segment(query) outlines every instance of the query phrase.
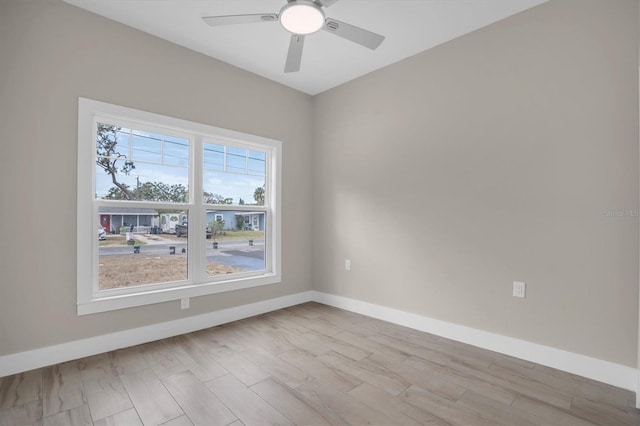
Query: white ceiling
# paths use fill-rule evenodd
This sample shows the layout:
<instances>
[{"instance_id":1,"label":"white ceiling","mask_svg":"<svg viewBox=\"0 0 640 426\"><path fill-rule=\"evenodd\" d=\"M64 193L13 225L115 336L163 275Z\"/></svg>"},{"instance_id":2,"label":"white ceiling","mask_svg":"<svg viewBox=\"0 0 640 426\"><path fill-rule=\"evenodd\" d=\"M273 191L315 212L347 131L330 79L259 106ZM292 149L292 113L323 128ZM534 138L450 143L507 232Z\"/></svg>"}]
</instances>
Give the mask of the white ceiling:
<instances>
[{"instance_id":1,"label":"white ceiling","mask_svg":"<svg viewBox=\"0 0 640 426\"><path fill-rule=\"evenodd\" d=\"M306 37L300 72L287 74L283 72L289 44L290 35L278 22L274 22L215 27L208 26L201 18L206 16L243 14L278 13L287 0L64 0L69 3L278 82L311 95L317 94L378 69L542 3L548 0L340 0L325 10L327 16L387 36L378 50L372 51L323 30Z\"/></svg>"}]
</instances>

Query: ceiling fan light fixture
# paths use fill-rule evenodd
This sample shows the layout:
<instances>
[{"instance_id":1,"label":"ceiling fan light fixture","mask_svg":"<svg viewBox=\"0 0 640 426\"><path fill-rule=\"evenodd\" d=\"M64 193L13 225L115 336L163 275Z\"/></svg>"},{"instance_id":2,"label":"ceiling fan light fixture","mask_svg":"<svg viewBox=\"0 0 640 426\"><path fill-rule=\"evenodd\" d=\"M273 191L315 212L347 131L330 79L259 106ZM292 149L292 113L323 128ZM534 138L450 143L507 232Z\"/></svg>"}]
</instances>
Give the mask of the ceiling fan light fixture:
<instances>
[{"instance_id":1,"label":"ceiling fan light fixture","mask_svg":"<svg viewBox=\"0 0 640 426\"><path fill-rule=\"evenodd\" d=\"M319 30L323 27L325 20L325 16L320 6L311 0L293 0L283 7L280 13L280 21L283 27L288 31L294 34L305 35L313 33Z\"/></svg>"}]
</instances>

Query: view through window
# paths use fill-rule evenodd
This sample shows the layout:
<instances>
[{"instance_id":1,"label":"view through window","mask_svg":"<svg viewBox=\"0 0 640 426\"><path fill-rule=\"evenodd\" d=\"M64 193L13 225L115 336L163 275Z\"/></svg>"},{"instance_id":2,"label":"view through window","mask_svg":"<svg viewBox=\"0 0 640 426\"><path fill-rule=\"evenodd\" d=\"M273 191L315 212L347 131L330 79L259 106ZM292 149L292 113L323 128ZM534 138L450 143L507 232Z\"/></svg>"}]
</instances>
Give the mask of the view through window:
<instances>
[{"instance_id":1,"label":"view through window","mask_svg":"<svg viewBox=\"0 0 640 426\"><path fill-rule=\"evenodd\" d=\"M190 144L188 136L184 137L123 127L110 123L98 122L96 138L96 198L102 200L117 200L117 206L105 205L99 207L98 229L99 265L98 281L100 290L188 280L189 207L168 209L154 203L189 204L189 192ZM265 238L266 152L251 150L208 142L203 143L202 181L203 192L198 201L206 205L217 205L218 209L206 209L204 221L204 250L206 258L205 268L208 276L230 275L265 270ZM153 203L145 207L125 207L129 202Z\"/></svg>"},{"instance_id":2,"label":"view through window","mask_svg":"<svg viewBox=\"0 0 640 426\"><path fill-rule=\"evenodd\" d=\"M147 113L126 109L133 117L124 119L96 113L88 114L82 107L78 119L92 119L91 129L93 141L91 203L79 202L79 217L89 208L93 210L93 266L85 269L83 261L90 257L79 251L79 303L114 296L132 295L204 284L223 284L243 279L241 286L247 287L246 279L256 278L258 284L274 282L279 248L277 231L277 171L279 167L279 143L248 135L244 138L228 138L231 132L193 123L193 132L183 121L164 117L169 123L180 122L178 127L165 126L161 121L151 125L148 120L135 121L137 115L144 117ZM81 287L81 277L93 275L93 290ZM79 166L79 194L88 189L82 177L83 167ZM108 106L115 109L122 108L87 100L88 105ZM80 131L79 144L86 144ZM83 145L80 153L89 151ZM211 135L201 131L212 129ZM234 289L232 285L219 288Z\"/></svg>"}]
</instances>

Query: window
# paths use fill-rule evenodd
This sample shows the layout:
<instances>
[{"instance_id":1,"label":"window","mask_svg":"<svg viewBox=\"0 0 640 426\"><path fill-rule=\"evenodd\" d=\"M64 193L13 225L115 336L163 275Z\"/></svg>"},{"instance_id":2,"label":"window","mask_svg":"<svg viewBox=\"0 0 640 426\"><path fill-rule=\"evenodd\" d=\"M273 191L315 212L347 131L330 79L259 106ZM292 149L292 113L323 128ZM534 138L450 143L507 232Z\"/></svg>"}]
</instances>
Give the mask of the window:
<instances>
[{"instance_id":1,"label":"window","mask_svg":"<svg viewBox=\"0 0 640 426\"><path fill-rule=\"evenodd\" d=\"M86 314L276 283L280 281L280 180L281 142L173 118L80 98L78 136L78 229L77 233L78 283L78 315Z\"/></svg>"}]
</instances>

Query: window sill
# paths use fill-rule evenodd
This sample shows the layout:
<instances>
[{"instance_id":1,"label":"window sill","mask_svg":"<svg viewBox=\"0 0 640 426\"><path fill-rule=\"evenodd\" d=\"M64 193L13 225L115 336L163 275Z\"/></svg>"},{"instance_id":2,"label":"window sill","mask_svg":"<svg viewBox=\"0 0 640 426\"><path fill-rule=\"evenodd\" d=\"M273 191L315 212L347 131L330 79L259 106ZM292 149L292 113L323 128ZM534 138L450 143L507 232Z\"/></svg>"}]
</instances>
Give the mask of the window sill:
<instances>
[{"instance_id":1,"label":"window sill","mask_svg":"<svg viewBox=\"0 0 640 426\"><path fill-rule=\"evenodd\" d=\"M159 290L144 291L122 295L117 295L102 297L95 297L85 302L79 302L77 305L77 315L80 316L128 308L178 300L185 298L214 294L267 285L275 284L281 282L281 276L269 273L264 275L227 280L223 282L213 282L201 284L189 284L182 286Z\"/></svg>"}]
</instances>

